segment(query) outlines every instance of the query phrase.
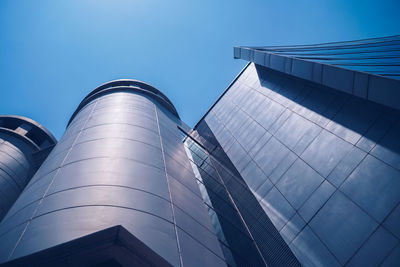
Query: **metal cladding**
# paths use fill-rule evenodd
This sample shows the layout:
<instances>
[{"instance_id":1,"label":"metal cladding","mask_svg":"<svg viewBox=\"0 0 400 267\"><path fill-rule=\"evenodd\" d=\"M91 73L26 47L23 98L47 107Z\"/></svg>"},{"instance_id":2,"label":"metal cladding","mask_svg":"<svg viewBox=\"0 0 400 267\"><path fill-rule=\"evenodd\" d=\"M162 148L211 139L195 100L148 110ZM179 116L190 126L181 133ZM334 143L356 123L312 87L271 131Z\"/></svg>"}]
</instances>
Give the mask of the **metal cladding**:
<instances>
[{"instance_id":1,"label":"metal cladding","mask_svg":"<svg viewBox=\"0 0 400 267\"><path fill-rule=\"evenodd\" d=\"M211 131L258 201L275 228L294 254L302 266L399 266L400 240L400 111L334 89L309 82L256 64L250 63L203 119L195 128L201 136L209 140ZM268 234L253 235L258 245L270 245L273 259L281 254L276 248L279 242L271 242ZM243 204L249 204L241 190L234 198ZM289 266L274 263L268 266ZM251 217L251 213L243 216L245 220ZM248 223L250 230L256 223ZM263 226L267 226L267 220L263 220Z\"/></svg>"},{"instance_id":2,"label":"metal cladding","mask_svg":"<svg viewBox=\"0 0 400 267\"><path fill-rule=\"evenodd\" d=\"M400 249L400 78L399 60L400 36L392 37L317 45L285 47L238 47L234 49L235 57L251 61L193 129L183 123L170 100L153 86L136 80L116 80L101 85L84 98L70 119L66 131L45 162L41 163L56 141L42 127L25 118L0 116L0 201L2 215L19 195L0 224L0 266L166 266L194 267L215 266L399 266ZM21 193L35 167L40 165L39 169Z\"/></svg>"},{"instance_id":3,"label":"metal cladding","mask_svg":"<svg viewBox=\"0 0 400 267\"><path fill-rule=\"evenodd\" d=\"M0 222L27 184L40 164L43 157L47 156L48 152L48 148L55 144L56 140L49 131L35 121L24 117L11 115L0 115Z\"/></svg>"},{"instance_id":4,"label":"metal cladding","mask_svg":"<svg viewBox=\"0 0 400 267\"><path fill-rule=\"evenodd\" d=\"M95 89L84 98L78 107L69 120L68 125L70 124L80 110L89 102L93 99L103 95L111 92L122 91L133 91L142 93L150 96L161 104L165 107L178 118L180 118L175 108L172 103L164 94L154 87L148 84L141 81L128 79L121 79L108 82L100 86Z\"/></svg>"},{"instance_id":5,"label":"metal cladding","mask_svg":"<svg viewBox=\"0 0 400 267\"><path fill-rule=\"evenodd\" d=\"M73 115L63 136L21 195L0 226L0 263L31 255L37 252L51 248L114 226L120 225L152 250L174 266L226 266L222 253L203 202L177 127L181 123L175 109L167 98L155 88L142 82L131 80L120 80L104 84L96 89L85 98Z\"/></svg>"},{"instance_id":6,"label":"metal cladding","mask_svg":"<svg viewBox=\"0 0 400 267\"><path fill-rule=\"evenodd\" d=\"M309 45L257 47L234 47L234 57L243 59L279 72L284 73L324 86L328 87L396 109L400 110L400 70L400 35L376 38L351 41Z\"/></svg>"}]
</instances>

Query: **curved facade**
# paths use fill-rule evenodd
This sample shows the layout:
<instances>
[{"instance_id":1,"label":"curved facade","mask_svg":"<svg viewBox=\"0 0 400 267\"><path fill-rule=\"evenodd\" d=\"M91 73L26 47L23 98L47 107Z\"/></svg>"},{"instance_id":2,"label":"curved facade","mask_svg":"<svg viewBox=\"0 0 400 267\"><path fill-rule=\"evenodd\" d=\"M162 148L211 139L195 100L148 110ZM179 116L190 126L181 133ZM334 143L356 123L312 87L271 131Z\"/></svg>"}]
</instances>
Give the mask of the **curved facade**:
<instances>
[{"instance_id":1,"label":"curved facade","mask_svg":"<svg viewBox=\"0 0 400 267\"><path fill-rule=\"evenodd\" d=\"M136 80L115 80L99 86L85 97L72 115L64 135L58 144L44 128L29 119L13 116L0 116L0 215L7 213L0 224L0 266L110 267L133 266L154 267L255 266L284 267L313 266L400 266L400 93L399 65L391 64L400 54L392 49L399 46L400 36L326 44L288 47L235 47L234 56L251 61L192 130L183 123L170 100L153 86Z\"/></svg>"},{"instance_id":2,"label":"curved facade","mask_svg":"<svg viewBox=\"0 0 400 267\"><path fill-rule=\"evenodd\" d=\"M54 145L56 141L50 132L33 120L21 116L3 115L0 118L0 222L23 190L37 169L41 162L41 158L47 156L49 148Z\"/></svg>"},{"instance_id":3,"label":"curved facade","mask_svg":"<svg viewBox=\"0 0 400 267\"><path fill-rule=\"evenodd\" d=\"M223 254L217 240L198 188L177 127L181 123L177 113L171 102L161 92L149 85L135 80L120 80L105 84L97 88L86 97L73 115L63 136L31 181L0 226L0 263L15 259L71 241L108 228L120 225L172 265L177 266L224 266Z\"/></svg>"}]
</instances>

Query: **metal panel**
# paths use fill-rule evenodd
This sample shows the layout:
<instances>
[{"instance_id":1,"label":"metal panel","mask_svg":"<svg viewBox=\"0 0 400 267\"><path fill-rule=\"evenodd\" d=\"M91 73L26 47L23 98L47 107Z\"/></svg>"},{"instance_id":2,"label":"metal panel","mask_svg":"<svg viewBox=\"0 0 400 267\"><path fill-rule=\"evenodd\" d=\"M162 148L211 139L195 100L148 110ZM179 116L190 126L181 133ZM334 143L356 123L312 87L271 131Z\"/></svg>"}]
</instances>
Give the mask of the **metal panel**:
<instances>
[{"instance_id":1,"label":"metal panel","mask_svg":"<svg viewBox=\"0 0 400 267\"><path fill-rule=\"evenodd\" d=\"M51 154L21 195L8 216L0 226L0 246L1 262L16 259L72 241L104 229L120 225L175 267L188 262L192 252L202 248L202 255L198 260L199 265L225 266L224 258L214 232L212 230L211 223L198 189L177 127L181 123L173 106L163 94L153 87L138 81L123 80L108 83L97 88L84 99L74 114L64 135ZM187 227L192 224L197 227Z\"/></svg>"},{"instance_id":2,"label":"metal panel","mask_svg":"<svg viewBox=\"0 0 400 267\"><path fill-rule=\"evenodd\" d=\"M49 131L36 122L30 119L19 116L4 115L0 117L0 221L2 220L34 174L41 163L46 157L51 150L56 141Z\"/></svg>"},{"instance_id":3,"label":"metal panel","mask_svg":"<svg viewBox=\"0 0 400 267\"><path fill-rule=\"evenodd\" d=\"M220 101L215 104L204 120L228 157L238 170L260 204L302 265L307 266L334 266L369 262L369 251L379 248L379 262L394 263L398 252L393 244L393 238L399 243L400 164L399 133L400 113L396 110L335 90L271 70L252 63L242 74L245 78L239 77ZM357 92L362 92L363 81L357 78ZM341 78L332 73L331 82ZM256 99L257 108L253 107L250 99ZM376 233L379 223L383 229ZM205 134L205 139L211 134Z\"/></svg>"}]
</instances>

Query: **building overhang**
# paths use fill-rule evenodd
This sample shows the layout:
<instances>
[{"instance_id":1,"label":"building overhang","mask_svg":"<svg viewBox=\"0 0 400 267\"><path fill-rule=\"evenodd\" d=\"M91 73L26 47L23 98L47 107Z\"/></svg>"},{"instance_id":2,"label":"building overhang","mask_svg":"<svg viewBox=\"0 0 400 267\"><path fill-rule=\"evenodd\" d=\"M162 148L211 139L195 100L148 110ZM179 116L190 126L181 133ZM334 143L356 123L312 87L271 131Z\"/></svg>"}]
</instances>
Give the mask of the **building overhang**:
<instances>
[{"instance_id":1,"label":"building overhang","mask_svg":"<svg viewBox=\"0 0 400 267\"><path fill-rule=\"evenodd\" d=\"M400 80L390 78L370 73L360 71L352 70L337 66L289 56L280 55L267 51L260 50L255 48L238 46L234 48L234 58L241 59L266 67L270 69L325 86L377 103L399 110L400 110Z\"/></svg>"},{"instance_id":2,"label":"building overhang","mask_svg":"<svg viewBox=\"0 0 400 267\"><path fill-rule=\"evenodd\" d=\"M0 132L6 133L19 139L31 146L38 151L49 146L54 146L57 142L57 141L50 131L37 122L33 120L26 117L15 115L0 115Z\"/></svg>"},{"instance_id":3,"label":"building overhang","mask_svg":"<svg viewBox=\"0 0 400 267\"><path fill-rule=\"evenodd\" d=\"M69 266L82 267L118 267L139 266L148 267L153 266L168 267L173 266L129 232L124 227L117 225L77 239L46 249L42 251L7 262L1 265L5 267L17 267L26 266L35 267L52 266L65 267Z\"/></svg>"}]
</instances>

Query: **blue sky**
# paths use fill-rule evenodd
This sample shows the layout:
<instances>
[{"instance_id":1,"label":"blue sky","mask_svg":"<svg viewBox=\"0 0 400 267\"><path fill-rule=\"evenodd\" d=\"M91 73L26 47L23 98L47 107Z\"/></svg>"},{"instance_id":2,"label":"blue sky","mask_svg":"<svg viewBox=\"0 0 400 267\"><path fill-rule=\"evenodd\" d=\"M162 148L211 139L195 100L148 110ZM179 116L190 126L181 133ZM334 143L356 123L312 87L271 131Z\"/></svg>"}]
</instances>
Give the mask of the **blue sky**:
<instances>
[{"instance_id":1,"label":"blue sky","mask_svg":"<svg viewBox=\"0 0 400 267\"><path fill-rule=\"evenodd\" d=\"M173 102L184 121L191 126L196 123L244 66L247 62L233 59L233 45L268 45L312 43L347 40L400 34L400 1L338 0L257 0L200 0L34 0L0 0L0 113L21 115L29 117L44 125L59 139L64 131L69 118L83 97L100 84L114 79L131 78L142 80L151 84L163 91Z\"/></svg>"}]
</instances>

